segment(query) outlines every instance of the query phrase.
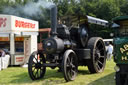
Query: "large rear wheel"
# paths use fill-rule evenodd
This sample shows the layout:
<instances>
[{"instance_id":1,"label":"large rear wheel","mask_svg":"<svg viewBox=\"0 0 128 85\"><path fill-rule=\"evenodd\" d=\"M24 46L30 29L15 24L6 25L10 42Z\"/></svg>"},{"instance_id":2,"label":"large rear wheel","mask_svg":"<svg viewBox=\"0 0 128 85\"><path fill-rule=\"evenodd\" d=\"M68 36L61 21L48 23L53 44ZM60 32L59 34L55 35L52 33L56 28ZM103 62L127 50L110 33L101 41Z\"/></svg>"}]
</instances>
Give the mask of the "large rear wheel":
<instances>
[{"instance_id":1,"label":"large rear wheel","mask_svg":"<svg viewBox=\"0 0 128 85\"><path fill-rule=\"evenodd\" d=\"M62 69L64 76L64 77L67 82L70 81L74 80L77 74L78 70L78 64L76 63L78 63L76 54L75 53L73 50L67 50L64 54L62 64Z\"/></svg>"},{"instance_id":2,"label":"large rear wheel","mask_svg":"<svg viewBox=\"0 0 128 85\"><path fill-rule=\"evenodd\" d=\"M91 59L87 60L87 64L88 68L91 73L96 73L103 72L104 68L105 68L106 60L106 52L104 43L102 39L103 38L98 37L95 37L91 38L88 42L88 46L87 46L91 51Z\"/></svg>"},{"instance_id":3,"label":"large rear wheel","mask_svg":"<svg viewBox=\"0 0 128 85\"><path fill-rule=\"evenodd\" d=\"M41 78L44 77L45 71L46 71L46 67L43 67L43 63L46 63L45 57L44 57L43 53L39 53L36 51L34 52L33 52L29 59L28 67L28 71L29 75L32 80L36 80Z\"/></svg>"}]
</instances>

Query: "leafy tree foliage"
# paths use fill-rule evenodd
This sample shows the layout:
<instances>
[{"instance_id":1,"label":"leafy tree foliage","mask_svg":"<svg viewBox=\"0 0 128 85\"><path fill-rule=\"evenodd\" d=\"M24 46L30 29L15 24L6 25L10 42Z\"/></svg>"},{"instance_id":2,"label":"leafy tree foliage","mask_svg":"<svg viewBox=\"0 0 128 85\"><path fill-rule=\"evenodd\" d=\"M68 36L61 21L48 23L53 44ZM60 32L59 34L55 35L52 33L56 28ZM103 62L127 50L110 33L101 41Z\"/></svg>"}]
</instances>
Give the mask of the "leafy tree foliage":
<instances>
[{"instance_id":1,"label":"leafy tree foliage","mask_svg":"<svg viewBox=\"0 0 128 85\"><path fill-rule=\"evenodd\" d=\"M58 9L58 19L60 19L65 16L73 15L80 16L80 15L85 16L87 15L103 19L108 20L110 23L112 19L113 18L117 16L126 15L128 15L128 1L126 0L48 0L46 1L51 1L55 3L57 5ZM49 9L41 8L41 10L43 10L42 14L41 16L40 14L38 19L35 17L34 16L30 17L30 18L40 21L40 28L50 27L50 16L49 12L50 13ZM35 1L35 2L39 0L15 0L15 2L12 0L0 0L0 13L2 13L2 11L5 7L9 6L14 7L20 4L20 5L24 5L31 1ZM91 25L92 27L92 32L98 32L93 34L100 34L98 35L105 37L103 38L107 38L111 37L109 35L112 31L112 29L107 28L103 28L95 26L96 25ZM105 34L105 33L109 36L104 36Z\"/></svg>"}]
</instances>

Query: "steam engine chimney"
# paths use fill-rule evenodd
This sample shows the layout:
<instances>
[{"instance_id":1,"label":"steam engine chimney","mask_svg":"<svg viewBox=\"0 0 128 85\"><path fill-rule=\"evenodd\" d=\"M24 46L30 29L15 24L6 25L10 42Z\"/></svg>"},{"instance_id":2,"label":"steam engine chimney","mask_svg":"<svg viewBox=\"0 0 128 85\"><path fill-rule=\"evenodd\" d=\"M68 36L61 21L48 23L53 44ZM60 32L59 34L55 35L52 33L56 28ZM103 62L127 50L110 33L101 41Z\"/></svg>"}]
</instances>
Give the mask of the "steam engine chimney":
<instances>
[{"instance_id":1,"label":"steam engine chimney","mask_svg":"<svg viewBox=\"0 0 128 85\"><path fill-rule=\"evenodd\" d=\"M51 20L51 34L52 36L56 36L57 34L57 30L56 32L57 26L57 9L56 5L52 5L51 8L51 14L50 12Z\"/></svg>"}]
</instances>

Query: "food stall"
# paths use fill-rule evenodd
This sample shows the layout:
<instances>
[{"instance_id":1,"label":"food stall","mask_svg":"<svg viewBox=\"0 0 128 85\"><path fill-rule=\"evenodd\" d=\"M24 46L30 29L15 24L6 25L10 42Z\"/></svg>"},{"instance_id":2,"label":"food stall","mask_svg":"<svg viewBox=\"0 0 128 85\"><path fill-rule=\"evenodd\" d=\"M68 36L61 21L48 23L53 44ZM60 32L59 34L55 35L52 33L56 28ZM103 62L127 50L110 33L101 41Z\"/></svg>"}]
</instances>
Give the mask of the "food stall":
<instances>
[{"instance_id":1,"label":"food stall","mask_svg":"<svg viewBox=\"0 0 128 85\"><path fill-rule=\"evenodd\" d=\"M11 56L10 65L21 65L25 64L28 60L30 55L31 55L31 53L37 50L37 44L38 28L38 22L33 20L23 18L15 16L9 15L0 15L0 49L3 49L9 52L10 56Z\"/></svg>"}]
</instances>

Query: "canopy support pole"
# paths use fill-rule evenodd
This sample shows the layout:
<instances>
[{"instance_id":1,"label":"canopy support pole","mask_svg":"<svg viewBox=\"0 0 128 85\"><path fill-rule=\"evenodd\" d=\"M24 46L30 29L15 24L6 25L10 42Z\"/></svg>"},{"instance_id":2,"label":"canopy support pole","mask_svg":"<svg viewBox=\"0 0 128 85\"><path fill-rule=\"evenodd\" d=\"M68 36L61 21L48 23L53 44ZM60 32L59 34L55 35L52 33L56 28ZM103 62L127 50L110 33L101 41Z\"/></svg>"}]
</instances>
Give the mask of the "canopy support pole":
<instances>
[{"instance_id":1,"label":"canopy support pole","mask_svg":"<svg viewBox=\"0 0 128 85\"><path fill-rule=\"evenodd\" d=\"M14 33L10 33L10 49L11 61L11 65L14 65L15 61L14 63L15 59L13 58L15 58L14 56L15 54L15 34Z\"/></svg>"}]
</instances>

